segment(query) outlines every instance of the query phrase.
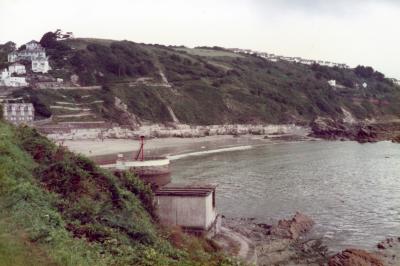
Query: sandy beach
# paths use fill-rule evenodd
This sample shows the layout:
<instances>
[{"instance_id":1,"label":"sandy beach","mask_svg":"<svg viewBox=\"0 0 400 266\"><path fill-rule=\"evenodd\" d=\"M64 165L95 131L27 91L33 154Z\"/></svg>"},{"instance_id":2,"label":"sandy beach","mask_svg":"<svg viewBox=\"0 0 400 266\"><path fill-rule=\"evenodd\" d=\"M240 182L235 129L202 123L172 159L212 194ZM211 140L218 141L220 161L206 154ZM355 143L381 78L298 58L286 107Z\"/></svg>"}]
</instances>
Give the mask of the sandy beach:
<instances>
[{"instance_id":1,"label":"sandy beach","mask_svg":"<svg viewBox=\"0 0 400 266\"><path fill-rule=\"evenodd\" d=\"M238 137L234 137L230 135L219 135L215 136L211 136L195 138L155 138L145 140L145 152L146 156L174 155L196 151L216 149L249 145L258 145L272 142L269 140L265 139L261 136L246 135ZM137 152L140 146L140 142L137 140L121 139L105 139L104 141L98 140L68 140L63 142L63 145L67 146L71 151L82 154L89 157L94 157L108 155L114 155L118 153L128 154Z\"/></svg>"}]
</instances>

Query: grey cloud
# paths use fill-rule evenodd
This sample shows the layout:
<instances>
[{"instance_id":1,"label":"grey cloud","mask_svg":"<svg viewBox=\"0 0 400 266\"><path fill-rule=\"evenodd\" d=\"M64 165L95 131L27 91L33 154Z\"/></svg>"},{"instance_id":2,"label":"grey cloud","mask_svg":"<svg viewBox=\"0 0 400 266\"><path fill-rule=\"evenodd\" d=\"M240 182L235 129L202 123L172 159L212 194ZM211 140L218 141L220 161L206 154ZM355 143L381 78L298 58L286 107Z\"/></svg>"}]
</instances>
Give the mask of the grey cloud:
<instances>
[{"instance_id":1,"label":"grey cloud","mask_svg":"<svg viewBox=\"0 0 400 266\"><path fill-rule=\"evenodd\" d=\"M262 0L252 0L253 4L254 4L259 8L264 11L274 9L286 10L302 12L310 15L327 14L335 16L339 16L349 14L356 12L361 12L363 8L371 4L377 4L382 5L395 6L400 7L400 1L398 0L330 0Z\"/></svg>"}]
</instances>

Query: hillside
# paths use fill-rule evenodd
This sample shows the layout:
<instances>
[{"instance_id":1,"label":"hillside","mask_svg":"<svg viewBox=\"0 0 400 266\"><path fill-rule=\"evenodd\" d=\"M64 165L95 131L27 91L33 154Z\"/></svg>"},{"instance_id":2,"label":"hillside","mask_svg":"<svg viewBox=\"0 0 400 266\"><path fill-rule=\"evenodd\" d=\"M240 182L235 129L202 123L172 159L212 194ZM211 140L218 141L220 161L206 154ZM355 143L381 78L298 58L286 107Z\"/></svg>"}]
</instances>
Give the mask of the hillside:
<instances>
[{"instance_id":1,"label":"hillside","mask_svg":"<svg viewBox=\"0 0 400 266\"><path fill-rule=\"evenodd\" d=\"M81 156L73 154L64 148L55 145L28 127L15 128L0 121L0 209L0 265L229 265L233 262L218 254L210 243L202 239L197 239L172 231L160 227L153 216L153 195L150 189L134 176L126 173L117 176L100 169L89 160Z\"/></svg>"},{"instance_id":2,"label":"hillside","mask_svg":"<svg viewBox=\"0 0 400 266\"><path fill-rule=\"evenodd\" d=\"M145 44L123 41L78 38L60 41L46 46L53 70L50 74L68 81L74 73L79 77L79 83L84 86L101 85L102 90L34 90L24 90L17 92L14 96L22 96L34 102L39 117L45 117L55 113L57 121L82 121L107 120L124 124L132 124L136 121L167 122L177 121L189 124L258 123L289 123L308 124L318 116L340 119L348 115L360 120L376 118L388 120L398 118L400 114L400 87L370 67L358 67L354 69L301 64L284 61L272 62L255 55L236 53L226 49L217 47L188 48ZM115 97L119 98L126 106L131 118L121 117L121 108L115 104ZM63 102L77 108L49 107L56 102ZM337 86L333 87L328 84L328 80L336 80Z\"/></svg>"}]
</instances>

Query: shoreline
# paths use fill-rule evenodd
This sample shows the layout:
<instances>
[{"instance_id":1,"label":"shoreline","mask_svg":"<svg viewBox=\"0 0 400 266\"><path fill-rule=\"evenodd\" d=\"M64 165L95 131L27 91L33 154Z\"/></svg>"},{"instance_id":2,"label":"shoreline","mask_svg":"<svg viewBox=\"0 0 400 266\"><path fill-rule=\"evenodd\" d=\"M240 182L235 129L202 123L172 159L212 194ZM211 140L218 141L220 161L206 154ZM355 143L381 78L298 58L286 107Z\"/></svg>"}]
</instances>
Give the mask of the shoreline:
<instances>
[{"instance_id":1,"label":"shoreline","mask_svg":"<svg viewBox=\"0 0 400 266\"><path fill-rule=\"evenodd\" d=\"M338 266L349 265L368 265L373 266L396 265L400 265L400 237L396 238L387 238L379 243L371 250L366 250L355 248L350 248L340 251L334 251L324 244L321 238L309 236L312 229L315 224L313 220L305 215L297 212L291 219L285 220L285 219L269 224L254 220L253 218L228 218L223 216L222 223L222 227L227 229L231 235L236 235L236 237L225 236L223 231L221 236L216 237L215 240L220 246L225 247L224 251L241 259L250 264L254 263L254 256L256 261L255 265L313 265L317 266L322 265ZM247 248L251 248L243 255L231 248L236 246L236 250L241 250L241 239L248 243Z\"/></svg>"},{"instance_id":2,"label":"shoreline","mask_svg":"<svg viewBox=\"0 0 400 266\"><path fill-rule=\"evenodd\" d=\"M253 144L263 142L267 144L268 140L264 140L262 136L257 136L247 135L236 137L229 135L219 135L215 136L210 136L191 138L181 138L175 137L159 138L145 139L145 149L146 155L152 156L157 155L161 156L176 155L187 152L196 152L201 151L207 148L221 148ZM136 152L140 146L139 140L127 139L104 139L103 141L99 140L67 140L62 143L72 151L80 153L90 157L121 153Z\"/></svg>"},{"instance_id":3,"label":"shoreline","mask_svg":"<svg viewBox=\"0 0 400 266\"><path fill-rule=\"evenodd\" d=\"M239 234L239 238L242 236L250 240L249 244L254 248L253 252L258 256L259 265L266 265L273 261L280 263L293 263L304 262L308 265L319 265L320 262L328 263L331 258L338 256L336 251L328 249L322 241L322 239L315 238L310 234L308 235L304 234L296 240L288 239L284 237L271 235L270 229L273 225L266 224L261 221L256 221L251 218L223 218L223 226L229 229L231 233ZM311 141L316 139L303 136L297 136L297 138L287 134L278 135L265 137L258 135L243 135L239 136L225 135L221 135L191 138L155 138L146 140L146 156L155 156L159 155L170 156L171 160L183 158L189 156L197 156L211 153L226 152L249 149L261 145L272 145L282 143L288 143L293 141ZM115 160L117 153L123 153L129 155L135 154L139 146L138 140L116 139L105 139L104 141L96 140L80 140L66 141L64 144L74 151L88 156L96 162L103 160ZM396 240L391 245L387 244L384 249L379 249L375 248L367 251L362 251L369 255L377 257L387 265L397 265L399 258L390 255L400 251L400 241ZM386 240L382 242L385 243L390 240Z\"/></svg>"}]
</instances>

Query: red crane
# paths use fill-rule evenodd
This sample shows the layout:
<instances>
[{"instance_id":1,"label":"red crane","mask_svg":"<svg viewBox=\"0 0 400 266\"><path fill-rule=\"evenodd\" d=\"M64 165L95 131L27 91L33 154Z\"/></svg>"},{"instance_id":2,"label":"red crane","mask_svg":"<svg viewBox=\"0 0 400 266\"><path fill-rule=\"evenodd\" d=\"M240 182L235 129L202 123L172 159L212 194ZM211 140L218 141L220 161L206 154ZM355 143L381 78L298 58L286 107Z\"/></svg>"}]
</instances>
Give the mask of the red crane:
<instances>
[{"instance_id":1,"label":"red crane","mask_svg":"<svg viewBox=\"0 0 400 266\"><path fill-rule=\"evenodd\" d=\"M139 150L136 156L135 160L139 160L139 158L140 156L140 160L143 161L144 161L144 136L140 136L141 145Z\"/></svg>"}]
</instances>

